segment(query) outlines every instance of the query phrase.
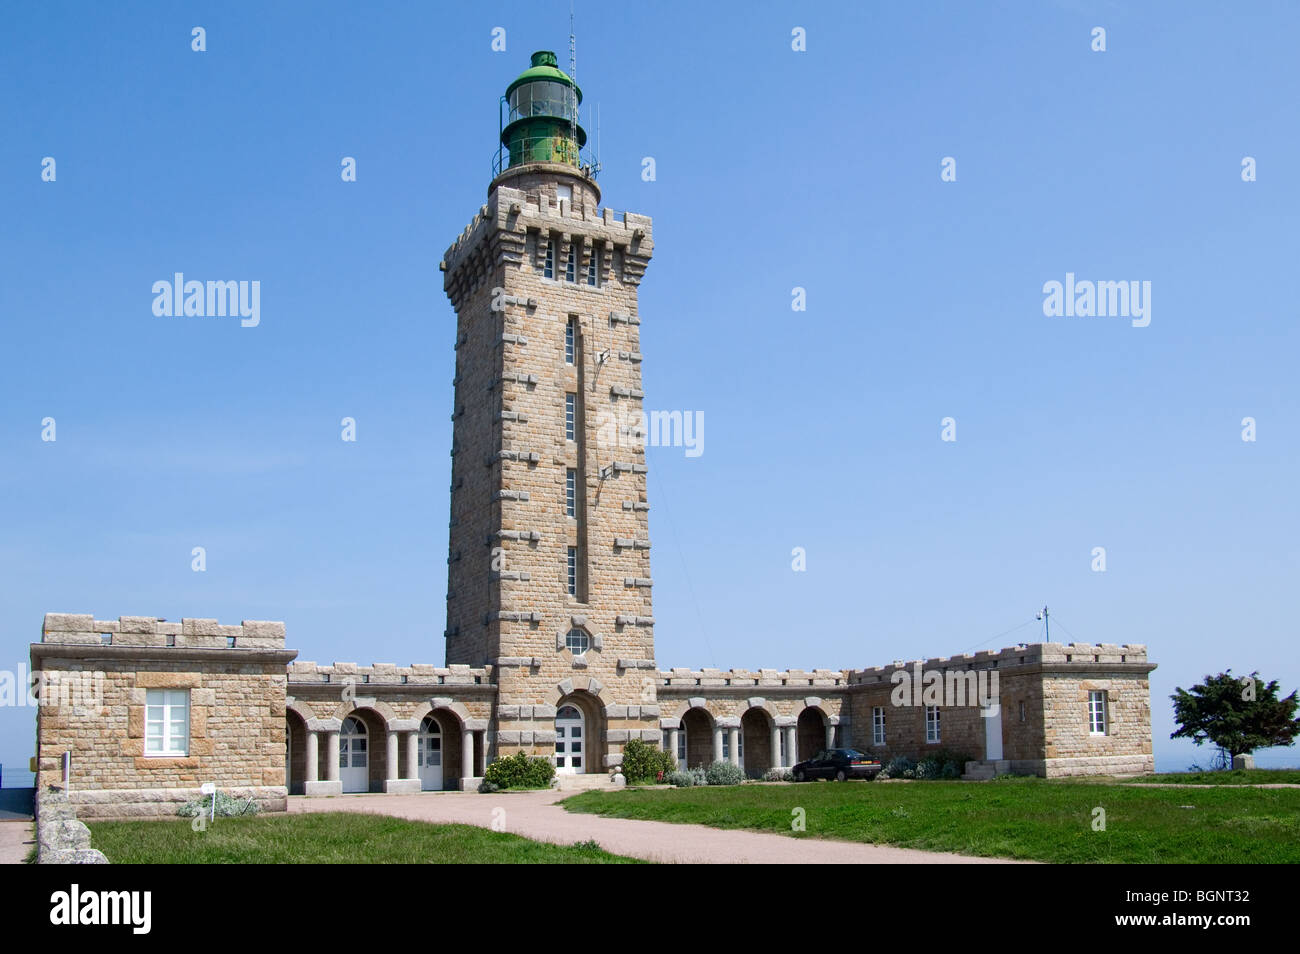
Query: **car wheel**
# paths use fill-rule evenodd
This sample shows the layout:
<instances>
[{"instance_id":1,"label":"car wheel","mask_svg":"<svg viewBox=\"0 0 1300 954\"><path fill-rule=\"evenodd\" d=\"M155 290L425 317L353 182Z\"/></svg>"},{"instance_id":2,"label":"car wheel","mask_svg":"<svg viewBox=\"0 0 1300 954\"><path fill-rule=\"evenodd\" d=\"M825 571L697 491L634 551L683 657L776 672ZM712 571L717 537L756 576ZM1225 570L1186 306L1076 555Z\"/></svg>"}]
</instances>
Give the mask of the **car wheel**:
<instances>
[{"instance_id":1,"label":"car wheel","mask_svg":"<svg viewBox=\"0 0 1300 954\"><path fill-rule=\"evenodd\" d=\"M845 771L841 769L837 771L836 776L836 780L840 782L846 781L848 776Z\"/></svg>"},{"instance_id":2,"label":"car wheel","mask_svg":"<svg viewBox=\"0 0 1300 954\"><path fill-rule=\"evenodd\" d=\"M796 770L793 775L795 782L801 782L805 781L806 776L803 770Z\"/></svg>"}]
</instances>

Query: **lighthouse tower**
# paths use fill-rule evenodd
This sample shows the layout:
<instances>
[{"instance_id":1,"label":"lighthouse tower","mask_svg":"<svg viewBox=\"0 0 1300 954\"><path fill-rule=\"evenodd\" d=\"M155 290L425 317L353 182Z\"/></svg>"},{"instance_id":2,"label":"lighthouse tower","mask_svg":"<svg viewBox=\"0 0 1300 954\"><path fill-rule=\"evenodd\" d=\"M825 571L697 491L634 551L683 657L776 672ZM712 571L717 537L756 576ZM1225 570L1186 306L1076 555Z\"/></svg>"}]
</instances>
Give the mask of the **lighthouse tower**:
<instances>
[{"instance_id":1,"label":"lighthouse tower","mask_svg":"<svg viewBox=\"0 0 1300 954\"><path fill-rule=\"evenodd\" d=\"M654 248L650 218L601 208L593 167L581 154L587 135L577 121L582 93L549 52L538 52L502 96L500 142L486 203L443 257L444 286L456 313L450 536L445 640L447 664L490 665L499 692L488 756L523 752L554 757L560 773L600 772L619 761L623 743L632 738L660 742L654 655L645 456L639 433L643 400L637 290Z\"/></svg>"}]
</instances>

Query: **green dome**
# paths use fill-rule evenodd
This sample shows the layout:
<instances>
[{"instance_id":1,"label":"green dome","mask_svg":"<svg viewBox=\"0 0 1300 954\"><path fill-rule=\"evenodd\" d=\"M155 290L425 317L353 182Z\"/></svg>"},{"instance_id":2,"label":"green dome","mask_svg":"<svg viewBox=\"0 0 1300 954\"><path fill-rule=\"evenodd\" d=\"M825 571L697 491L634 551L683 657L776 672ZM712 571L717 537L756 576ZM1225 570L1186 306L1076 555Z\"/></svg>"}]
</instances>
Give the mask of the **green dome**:
<instances>
[{"instance_id":1,"label":"green dome","mask_svg":"<svg viewBox=\"0 0 1300 954\"><path fill-rule=\"evenodd\" d=\"M539 51L532 54L530 67L523 72L507 87L505 94L508 98L510 93L522 84L537 80L547 80L559 82L575 90L579 103L583 99L581 90L568 75L558 68L556 54L551 51Z\"/></svg>"}]
</instances>

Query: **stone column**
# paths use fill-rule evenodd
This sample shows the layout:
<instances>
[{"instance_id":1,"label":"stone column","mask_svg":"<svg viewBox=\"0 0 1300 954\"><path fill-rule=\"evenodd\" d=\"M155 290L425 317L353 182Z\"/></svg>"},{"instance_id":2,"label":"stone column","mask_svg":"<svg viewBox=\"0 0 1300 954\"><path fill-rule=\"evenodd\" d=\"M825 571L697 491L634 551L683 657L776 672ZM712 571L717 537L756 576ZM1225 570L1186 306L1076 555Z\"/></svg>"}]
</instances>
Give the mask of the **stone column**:
<instances>
[{"instance_id":1,"label":"stone column","mask_svg":"<svg viewBox=\"0 0 1300 954\"><path fill-rule=\"evenodd\" d=\"M680 729L668 729L668 739L669 753L676 761L678 750ZM679 765L679 769L685 770L685 765Z\"/></svg>"},{"instance_id":2,"label":"stone column","mask_svg":"<svg viewBox=\"0 0 1300 954\"><path fill-rule=\"evenodd\" d=\"M785 767L781 758L780 739L780 728L773 722L770 735L771 765L774 768L780 768Z\"/></svg>"},{"instance_id":3,"label":"stone column","mask_svg":"<svg viewBox=\"0 0 1300 954\"><path fill-rule=\"evenodd\" d=\"M826 743L826 748L830 749L834 747L835 726L828 720L825 727Z\"/></svg>"},{"instance_id":4,"label":"stone column","mask_svg":"<svg viewBox=\"0 0 1300 954\"><path fill-rule=\"evenodd\" d=\"M394 781L399 778L399 737L397 732L390 729L386 731L386 780Z\"/></svg>"},{"instance_id":5,"label":"stone column","mask_svg":"<svg viewBox=\"0 0 1300 954\"><path fill-rule=\"evenodd\" d=\"M319 733L315 731L308 731L306 738L306 781L315 782L319 780L319 744L318 739Z\"/></svg>"},{"instance_id":6,"label":"stone column","mask_svg":"<svg viewBox=\"0 0 1300 954\"><path fill-rule=\"evenodd\" d=\"M405 777L409 779L415 779L419 778L418 756L418 731L412 731L407 733L407 747L406 770Z\"/></svg>"},{"instance_id":7,"label":"stone column","mask_svg":"<svg viewBox=\"0 0 1300 954\"><path fill-rule=\"evenodd\" d=\"M327 731L327 753L326 757L327 763L327 781L334 782L340 782L339 762L340 752L340 733L338 729Z\"/></svg>"},{"instance_id":8,"label":"stone column","mask_svg":"<svg viewBox=\"0 0 1300 954\"><path fill-rule=\"evenodd\" d=\"M722 735L723 729L719 726L715 725L713 736L713 761L721 761L723 757Z\"/></svg>"},{"instance_id":9,"label":"stone column","mask_svg":"<svg viewBox=\"0 0 1300 954\"><path fill-rule=\"evenodd\" d=\"M733 765L739 766L741 763L739 751L739 727L733 726L728 728L728 736L730 755L730 760Z\"/></svg>"},{"instance_id":10,"label":"stone column","mask_svg":"<svg viewBox=\"0 0 1300 954\"><path fill-rule=\"evenodd\" d=\"M798 762L796 727L795 725L790 725L785 727L785 731L787 751L787 760L790 767Z\"/></svg>"},{"instance_id":11,"label":"stone column","mask_svg":"<svg viewBox=\"0 0 1300 954\"><path fill-rule=\"evenodd\" d=\"M467 729L462 729L461 750L461 759L462 763L461 770L462 779L467 779L475 777L474 746L474 739L473 730Z\"/></svg>"}]
</instances>

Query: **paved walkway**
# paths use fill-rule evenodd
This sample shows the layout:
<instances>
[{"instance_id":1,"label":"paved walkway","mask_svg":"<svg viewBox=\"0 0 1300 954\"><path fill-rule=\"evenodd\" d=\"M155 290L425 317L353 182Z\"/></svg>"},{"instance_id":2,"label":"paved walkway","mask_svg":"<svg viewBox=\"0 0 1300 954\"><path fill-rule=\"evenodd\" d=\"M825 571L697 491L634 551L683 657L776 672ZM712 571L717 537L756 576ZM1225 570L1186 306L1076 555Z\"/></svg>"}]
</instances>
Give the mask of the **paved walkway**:
<instances>
[{"instance_id":1,"label":"paved walkway","mask_svg":"<svg viewBox=\"0 0 1300 954\"><path fill-rule=\"evenodd\" d=\"M494 817L503 818L505 831L537 840L563 844L594 840L608 852L659 862L686 863L864 863L871 864L998 863L1002 860L821 839L799 839L784 835L659 822L609 818L588 814L572 813L555 804L572 792L545 791L491 795L472 793L430 793L415 795L349 795L325 798L290 797L290 813L346 811L380 814L434 823L460 823L492 828Z\"/></svg>"},{"instance_id":2,"label":"paved walkway","mask_svg":"<svg viewBox=\"0 0 1300 954\"><path fill-rule=\"evenodd\" d=\"M24 862L34 841L31 821L0 821L0 864L18 864Z\"/></svg>"}]
</instances>

